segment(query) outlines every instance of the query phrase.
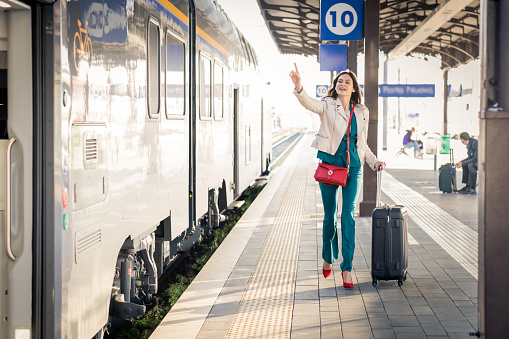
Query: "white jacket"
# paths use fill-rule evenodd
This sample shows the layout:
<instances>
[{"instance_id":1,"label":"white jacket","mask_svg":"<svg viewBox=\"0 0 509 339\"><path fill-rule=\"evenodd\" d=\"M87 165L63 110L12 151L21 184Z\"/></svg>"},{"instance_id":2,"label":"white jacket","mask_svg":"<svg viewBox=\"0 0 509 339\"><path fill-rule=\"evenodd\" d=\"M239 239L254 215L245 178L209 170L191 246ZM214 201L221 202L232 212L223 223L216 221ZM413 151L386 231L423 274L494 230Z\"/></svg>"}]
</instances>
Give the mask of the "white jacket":
<instances>
[{"instance_id":1,"label":"white jacket","mask_svg":"<svg viewBox=\"0 0 509 339\"><path fill-rule=\"evenodd\" d=\"M304 89L299 94L295 89L293 92L303 107L319 115L321 123L319 129L311 146L316 149L333 155L335 154L347 130L350 114L350 112L345 112L339 100L329 97L325 97L320 100L314 99L308 96ZM375 170L375 165L378 160L367 144L367 137L369 121L369 112L367 107L361 104L356 104L354 109L357 125L357 149L361 165L367 162L371 169Z\"/></svg>"}]
</instances>

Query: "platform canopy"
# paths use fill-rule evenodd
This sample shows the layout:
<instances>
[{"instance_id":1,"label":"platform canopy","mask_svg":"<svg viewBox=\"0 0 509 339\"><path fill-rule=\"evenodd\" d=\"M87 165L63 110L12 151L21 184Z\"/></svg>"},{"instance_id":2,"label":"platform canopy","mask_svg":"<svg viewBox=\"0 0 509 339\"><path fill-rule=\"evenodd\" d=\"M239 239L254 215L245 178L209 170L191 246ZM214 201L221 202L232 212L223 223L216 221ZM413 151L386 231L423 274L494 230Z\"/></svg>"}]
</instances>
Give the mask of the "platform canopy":
<instances>
[{"instance_id":1,"label":"platform canopy","mask_svg":"<svg viewBox=\"0 0 509 339\"><path fill-rule=\"evenodd\" d=\"M442 68L447 69L458 66L471 60L479 57L479 48L480 0L380 0L380 49L388 56L389 60L393 60L400 56L415 53L421 53L427 55L440 55L442 60ZM318 55L318 45L326 42L319 41L319 30L320 0L257 0L268 28L280 52L286 54ZM363 51L363 42L359 41L358 51Z\"/></svg>"}]
</instances>

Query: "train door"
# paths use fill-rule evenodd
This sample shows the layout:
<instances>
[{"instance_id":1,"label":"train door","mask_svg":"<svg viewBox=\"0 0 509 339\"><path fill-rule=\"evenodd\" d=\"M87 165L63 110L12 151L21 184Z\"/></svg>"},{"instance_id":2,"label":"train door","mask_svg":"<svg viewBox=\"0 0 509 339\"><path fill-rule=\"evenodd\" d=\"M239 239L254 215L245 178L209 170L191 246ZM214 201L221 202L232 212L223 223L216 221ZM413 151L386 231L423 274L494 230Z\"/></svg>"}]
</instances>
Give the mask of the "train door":
<instances>
[{"instance_id":1,"label":"train door","mask_svg":"<svg viewBox=\"0 0 509 339\"><path fill-rule=\"evenodd\" d=\"M3 6L5 11L0 10L0 214L1 239L0 262L0 306L0 338L29 338L31 333L32 277L32 156L33 143L32 138L33 129L32 120L33 115L32 94L32 66L31 11L29 7L21 3L4 0Z\"/></svg>"},{"instance_id":2,"label":"train door","mask_svg":"<svg viewBox=\"0 0 509 339\"><path fill-rule=\"evenodd\" d=\"M240 185L239 182L239 168L240 164L239 161L240 157L239 148L239 128L240 124L239 119L239 90L238 85L235 85L233 97L233 121L234 131L233 135L234 139L234 144L233 165L234 171L233 175L234 181L234 199L238 198Z\"/></svg>"},{"instance_id":3,"label":"train door","mask_svg":"<svg viewBox=\"0 0 509 339\"><path fill-rule=\"evenodd\" d=\"M190 0L189 3L189 72L190 75L189 80L189 161L189 229L193 230L196 225L196 153L196 102L197 74L196 47L196 10L194 1Z\"/></svg>"}]
</instances>

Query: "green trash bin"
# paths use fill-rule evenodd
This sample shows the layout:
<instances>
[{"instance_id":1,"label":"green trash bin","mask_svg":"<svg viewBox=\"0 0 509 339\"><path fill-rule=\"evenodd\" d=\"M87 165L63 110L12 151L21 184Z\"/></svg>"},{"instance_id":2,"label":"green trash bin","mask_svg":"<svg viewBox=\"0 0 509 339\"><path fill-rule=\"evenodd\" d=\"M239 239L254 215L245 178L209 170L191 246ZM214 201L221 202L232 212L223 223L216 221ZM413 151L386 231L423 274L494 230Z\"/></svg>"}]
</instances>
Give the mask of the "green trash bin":
<instances>
[{"instance_id":1,"label":"green trash bin","mask_svg":"<svg viewBox=\"0 0 509 339\"><path fill-rule=\"evenodd\" d=\"M440 138L442 138L440 150L440 154L449 154L450 152L450 136L443 136Z\"/></svg>"}]
</instances>

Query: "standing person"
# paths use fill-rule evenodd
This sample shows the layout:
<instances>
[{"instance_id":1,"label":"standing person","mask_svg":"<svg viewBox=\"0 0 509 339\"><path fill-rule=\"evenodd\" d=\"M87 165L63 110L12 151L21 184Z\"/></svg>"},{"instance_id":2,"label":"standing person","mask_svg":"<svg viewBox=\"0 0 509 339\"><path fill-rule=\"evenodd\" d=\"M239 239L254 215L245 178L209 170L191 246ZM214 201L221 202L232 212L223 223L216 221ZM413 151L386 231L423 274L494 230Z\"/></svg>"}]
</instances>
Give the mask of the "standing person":
<instances>
[{"instance_id":1,"label":"standing person","mask_svg":"<svg viewBox=\"0 0 509 339\"><path fill-rule=\"evenodd\" d=\"M415 128L413 126L410 130L406 130L407 133L405 135L403 139L403 146L408 148L413 147L414 149L414 158L416 158L420 152L420 148L417 141L412 139L412 133L415 132Z\"/></svg>"},{"instance_id":2,"label":"standing person","mask_svg":"<svg viewBox=\"0 0 509 339\"><path fill-rule=\"evenodd\" d=\"M350 71L342 71L334 79L333 83L326 96L320 100L313 99L307 95L303 88L297 66L294 63L295 69L290 72L291 79L295 86L294 93L303 107L319 115L321 124L318 133L311 146L319 151L317 155L321 162L347 168L347 130L349 121L351 116L350 137L350 168L346 186L342 187L342 205L341 222L342 256L343 260L340 266L342 273L344 288L353 288L353 282L351 274L355 243L355 229L354 210L360 192L362 173L362 167L366 161L372 170L379 168L384 169L386 165L383 161L379 161L367 145L367 139L369 115L367 107L361 104L361 94L358 82L354 73ZM319 183L325 214L323 222L323 246L322 250L323 266L323 274L326 279L331 273L333 264L339 257L339 242L337 224L337 204L338 186Z\"/></svg>"},{"instance_id":3,"label":"standing person","mask_svg":"<svg viewBox=\"0 0 509 339\"><path fill-rule=\"evenodd\" d=\"M462 132L460 135L460 139L463 144L467 146L467 158L455 164L457 168L462 168L463 173L462 182L467 185L458 192L461 194L476 194L477 170L477 157L478 141L470 136L468 132Z\"/></svg>"}]
</instances>

